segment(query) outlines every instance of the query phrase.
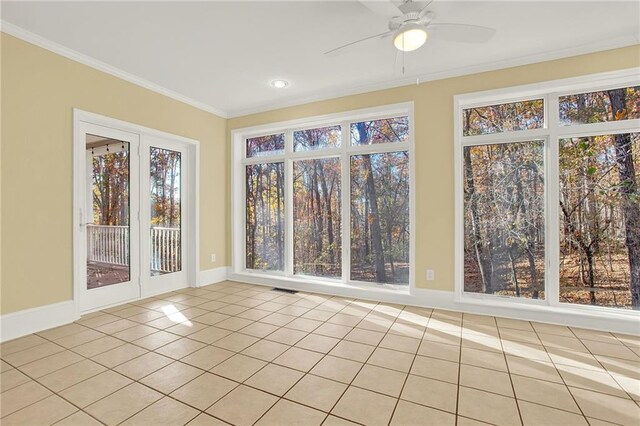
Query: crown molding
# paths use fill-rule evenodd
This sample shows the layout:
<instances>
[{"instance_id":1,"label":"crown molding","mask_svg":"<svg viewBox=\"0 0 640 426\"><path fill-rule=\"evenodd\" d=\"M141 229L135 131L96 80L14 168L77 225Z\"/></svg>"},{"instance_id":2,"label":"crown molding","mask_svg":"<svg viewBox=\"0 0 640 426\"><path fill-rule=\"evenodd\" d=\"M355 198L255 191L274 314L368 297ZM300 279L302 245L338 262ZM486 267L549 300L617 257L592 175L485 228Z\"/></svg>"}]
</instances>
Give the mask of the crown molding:
<instances>
[{"instance_id":1,"label":"crown molding","mask_svg":"<svg viewBox=\"0 0 640 426\"><path fill-rule=\"evenodd\" d=\"M89 56L68 48L41 36L5 21L0 21L0 31L47 50L77 62L131 83L154 92L178 101L198 109L205 111L223 118L228 118L227 112L183 95L142 78L100 61Z\"/></svg>"},{"instance_id":2,"label":"crown molding","mask_svg":"<svg viewBox=\"0 0 640 426\"><path fill-rule=\"evenodd\" d=\"M422 83L437 80L462 76L531 64L630 46L640 44L640 35L632 35L605 40L597 43L591 43L564 49L559 49L539 54L529 55L460 68L379 82L340 88L332 90L326 90L321 93L259 105L254 107L229 110L226 111L188 97L73 50L5 21L0 21L0 31L65 57L139 86L223 118L235 118L295 106L353 95Z\"/></svg>"},{"instance_id":3,"label":"crown molding","mask_svg":"<svg viewBox=\"0 0 640 426\"><path fill-rule=\"evenodd\" d=\"M497 70L526 65L554 60L636 45L640 43L640 36L629 35L606 40L596 43L592 43L533 55L529 55L460 68L410 77L406 77L389 81L359 85L354 87L323 91L322 94L297 97L293 100L286 100L245 109L237 109L228 111L228 118L236 118L269 111L347 96L411 85L419 84L427 82Z\"/></svg>"}]
</instances>

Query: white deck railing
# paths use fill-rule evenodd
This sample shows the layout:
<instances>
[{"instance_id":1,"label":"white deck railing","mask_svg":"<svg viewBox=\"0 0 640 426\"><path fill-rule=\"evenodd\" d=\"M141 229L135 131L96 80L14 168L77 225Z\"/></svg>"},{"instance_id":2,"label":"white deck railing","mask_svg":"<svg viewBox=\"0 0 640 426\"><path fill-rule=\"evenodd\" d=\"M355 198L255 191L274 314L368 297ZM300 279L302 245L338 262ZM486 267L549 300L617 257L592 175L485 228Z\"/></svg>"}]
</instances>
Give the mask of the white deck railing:
<instances>
[{"instance_id":1,"label":"white deck railing","mask_svg":"<svg viewBox=\"0 0 640 426\"><path fill-rule=\"evenodd\" d=\"M129 226L87 225L88 251L87 256L89 261L125 266L129 266Z\"/></svg>"},{"instance_id":2,"label":"white deck railing","mask_svg":"<svg viewBox=\"0 0 640 426\"><path fill-rule=\"evenodd\" d=\"M181 253L180 228L155 227L151 229L151 270L162 272L175 272L181 270Z\"/></svg>"},{"instance_id":3,"label":"white deck railing","mask_svg":"<svg viewBox=\"0 0 640 426\"><path fill-rule=\"evenodd\" d=\"M129 226L94 225L90 223L87 227L87 261L97 262L123 266L129 266ZM150 232L151 258L151 270L158 272L173 272L181 270L181 253L180 228L153 227Z\"/></svg>"}]
</instances>

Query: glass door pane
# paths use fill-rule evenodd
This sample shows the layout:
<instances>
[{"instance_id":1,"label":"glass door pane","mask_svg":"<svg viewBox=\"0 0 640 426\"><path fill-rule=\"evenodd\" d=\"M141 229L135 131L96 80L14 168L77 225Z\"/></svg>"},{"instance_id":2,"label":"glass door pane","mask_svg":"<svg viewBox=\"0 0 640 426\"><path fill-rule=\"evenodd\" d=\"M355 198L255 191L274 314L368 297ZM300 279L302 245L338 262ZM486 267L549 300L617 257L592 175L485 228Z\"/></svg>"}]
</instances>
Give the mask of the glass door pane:
<instances>
[{"instance_id":1,"label":"glass door pane","mask_svg":"<svg viewBox=\"0 0 640 426\"><path fill-rule=\"evenodd\" d=\"M155 147L150 147L150 267L152 276L160 275L182 271L181 210L181 152Z\"/></svg>"},{"instance_id":2,"label":"glass door pane","mask_svg":"<svg viewBox=\"0 0 640 426\"><path fill-rule=\"evenodd\" d=\"M95 135L87 134L86 139L87 159L88 197L87 208L90 213L86 224L87 234L87 275L86 280L87 290L130 281L130 155L128 143Z\"/></svg>"}]
</instances>

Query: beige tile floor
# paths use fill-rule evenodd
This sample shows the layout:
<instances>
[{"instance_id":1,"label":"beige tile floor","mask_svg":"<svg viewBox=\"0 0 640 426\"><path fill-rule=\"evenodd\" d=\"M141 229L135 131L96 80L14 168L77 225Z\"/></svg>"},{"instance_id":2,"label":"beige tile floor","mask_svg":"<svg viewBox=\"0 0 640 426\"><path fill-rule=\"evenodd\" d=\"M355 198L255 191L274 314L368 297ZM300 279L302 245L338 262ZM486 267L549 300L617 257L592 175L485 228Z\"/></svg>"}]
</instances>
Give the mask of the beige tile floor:
<instances>
[{"instance_id":1,"label":"beige tile floor","mask_svg":"<svg viewBox=\"0 0 640 426\"><path fill-rule=\"evenodd\" d=\"M187 289L93 313L74 323L1 344L1 425L46 425L162 425L252 425L473 425L480 424L511 425L640 425L640 337L522 321L303 293L292 295L257 286L228 282L197 289Z\"/></svg>"}]
</instances>

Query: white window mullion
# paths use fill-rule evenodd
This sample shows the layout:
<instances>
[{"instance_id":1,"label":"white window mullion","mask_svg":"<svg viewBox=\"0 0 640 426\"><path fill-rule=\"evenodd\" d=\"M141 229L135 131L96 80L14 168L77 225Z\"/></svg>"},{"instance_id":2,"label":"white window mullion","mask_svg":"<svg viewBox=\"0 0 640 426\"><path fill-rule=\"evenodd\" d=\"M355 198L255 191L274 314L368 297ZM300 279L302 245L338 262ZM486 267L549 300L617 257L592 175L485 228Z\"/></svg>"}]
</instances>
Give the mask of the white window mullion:
<instances>
[{"instance_id":1,"label":"white window mullion","mask_svg":"<svg viewBox=\"0 0 640 426\"><path fill-rule=\"evenodd\" d=\"M275 163L282 162L286 159L285 155L278 155L276 156L258 156L245 159L241 161L243 165L252 165L256 164Z\"/></svg>"},{"instance_id":2,"label":"white window mullion","mask_svg":"<svg viewBox=\"0 0 640 426\"><path fill-rule=\"evenodd\" d=\"M306 151L293 153L289 158L296 160L309 160L329 158L336 157L340 156L342 151L340 148L332 148L328 149L322 149Z\"/></svg>"},{"instance_id":3,"label":"white window mullion","mask_svg":"<svg viewBox=\"0 0 640 426\"><path fill-rule=\"evenodd\" d=\"M350 195L351 189L350 166L350 155L348 151L350 140L350 128L348 122L342 123L341 142L342 146L341 165L341 181L342 197L341 201L342 207L342 234L341 238L342 244L342 282L347 282L350 280L351 260L351 255L350 250L351 246L350 233L350 224L351 202Z\"/></svg>"},{"instance_id":4,"label":"white window mullion","mask_svg":"<svg viewBox=\"0 0 640 426\"><path fill-rule=\"evenodd\" d=\"M293 160L289 157L293 151L293 132L288 130L285 134L285 157L284 161L285 175L285 254L284 270L285 276L293 276L294 270L293 261L294 263L294 241L293 198Z\"/></svg>"},{"instance_id":5,"label":"white window mullion","mask_svg":"<svg viewBox=\"0 0 640 426\"><path fill-rule=\"evenodd\" d=\"M462 141L465 146L470 146L491 144L510 143L543 139L548 136L549 129L544 128L540 128L538 129L534 129L520 130L507 132L468 136L463 136Z\"/></svg>"},{"instance_id":6,"label":"white window mullion","mask_svg":"<svg viewBox=\"0 0 640 426\"><path fill-rule=\"evenodd\" d=\"M556 124L557 134L562 137L574 137L591 136L608 135L635 132L640 128L640 119L627 119L629 120L612 121L596 123L580 124L574 124L567 126L560 126ZM556 123L558 123L557 118Z\"/></svg>"},{"instance_id":7,"label":"white window mullion","mask_svg":"<svg viewBox=\"0 0 640 426\"><path fill-rule=\"evenodd\" d=\"M388 143L365 145L351 146L347 147L347 152L351 155L357 155L372 154L392 152L405 151L409 151L411 146L410 142L391 142L393 143Z\"/></svg>"},{"instance_id":8,"label":"white window mullion","mask_svg":"<svg viewBox=\"0 0 640 426\"><path fill-rule=\"evenodd\" d=\"M549 305L555 306L559 305L559 274L560 244L559 233L560 229L559 216L559 141L558 137L559 117L559 100L557 94L548 95L547 106L548 114L547 119L549 130L549 137L546 142L547 146L545 164L546 173L545 186L546 196L545 239L545 292L545 297Z\"/></svg>"}]
</instances>

